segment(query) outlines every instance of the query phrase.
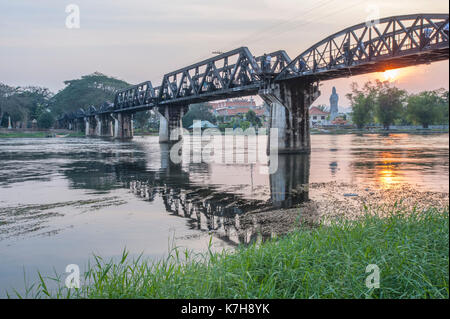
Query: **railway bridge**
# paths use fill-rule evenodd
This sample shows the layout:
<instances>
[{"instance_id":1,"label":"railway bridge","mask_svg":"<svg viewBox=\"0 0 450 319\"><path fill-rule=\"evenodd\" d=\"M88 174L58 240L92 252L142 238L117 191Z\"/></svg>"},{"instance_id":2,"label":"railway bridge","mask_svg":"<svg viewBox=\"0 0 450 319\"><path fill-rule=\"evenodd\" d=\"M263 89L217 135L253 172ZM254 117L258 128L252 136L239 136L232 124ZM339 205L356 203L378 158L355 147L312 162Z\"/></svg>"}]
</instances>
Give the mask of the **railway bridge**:
<instances>
[{"instance_id":1,"label":"railway bridge","mask_svg":"<svg viewBox=\"0 0 450 319\"><path fill-rule=\"evenodd\" d=\"M155 86L149 81L138 84L116 93L114 102L65 114L58 119L61 128L84 130L87 136L108 136L118 138L133 138L133 114L140 111L153 110L160 114L159 139L161 143L179 141L182 137L179 133L183 116L187 111L190 104L258 94L270 105L270 134L277 128L278 145L268 145L269 152L277 147L277 153L310 153L309 106L320 96L319 82L339 78L440 61L449 59L449 14L413 14L383 18L376 23L366 22L344 29L318 42L293 59L283 50L256 57L245 46L165 74L159 86Z\"/></svg>"}]
</instances>

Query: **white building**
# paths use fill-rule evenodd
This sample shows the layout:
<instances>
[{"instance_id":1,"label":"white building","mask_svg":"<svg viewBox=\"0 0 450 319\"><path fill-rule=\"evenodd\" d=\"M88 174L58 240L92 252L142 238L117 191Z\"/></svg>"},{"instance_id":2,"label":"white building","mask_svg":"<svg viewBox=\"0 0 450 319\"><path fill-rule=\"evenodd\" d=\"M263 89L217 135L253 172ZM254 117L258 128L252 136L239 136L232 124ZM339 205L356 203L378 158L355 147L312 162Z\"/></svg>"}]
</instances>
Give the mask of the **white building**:
<instances>
[{"instance_id":1,"label":"white building","mask_svg":"<svg viewBox=\"0 0 450 319\"><path fill-rule=\"evenodd\" d=\"M330 125L330 122L329 117L330 113L329 112L325 112L321 110L317 107L314 106L310 108L309 113L310 127L326 125Z\"/></svg>"}]
</instances>

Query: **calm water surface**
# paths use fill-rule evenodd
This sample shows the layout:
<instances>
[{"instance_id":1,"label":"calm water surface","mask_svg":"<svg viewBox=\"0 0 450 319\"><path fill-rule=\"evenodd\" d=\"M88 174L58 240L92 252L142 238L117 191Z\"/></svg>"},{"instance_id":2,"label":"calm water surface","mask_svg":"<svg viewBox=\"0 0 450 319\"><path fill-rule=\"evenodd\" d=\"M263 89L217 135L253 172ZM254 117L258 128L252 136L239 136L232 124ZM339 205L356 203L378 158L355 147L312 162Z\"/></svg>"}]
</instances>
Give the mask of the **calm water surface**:
<instances>
[{"instance_id":1,"label":"calm water surface","mask_svg":"<svg viewBox=\"0 0 450 319\"><path fill-rule=\"evenodd\" d=\"M43 273L64 272L66 265L75 263L83 267L94 252L106 258L119 256L125 247L133 254L143 253L150 258L162 258L172 243L198 251L205 250L211 233L215 249L227 248L252 241L255 236L253 230L237 235L239 227L239 215L250 210L292 206L308 199L309 195L302 186L312 183L336 181L373 187L386 188L410 183L420 190L449 192L449 135L415 135L401 134L385 136L374 135L312 135L312 155L283 156L277 157L278 169L272 176L267 174L267 157L257 164L221 164L189 163L184 153L184 163L177 165L170 162L168 146L159 144L157 137L138 137L129 142L79 138L73 139L0 139L0 296L4 296L5 289L22 288L24 271L32 282L38 268Z\"/></svg>"}]
</instances>

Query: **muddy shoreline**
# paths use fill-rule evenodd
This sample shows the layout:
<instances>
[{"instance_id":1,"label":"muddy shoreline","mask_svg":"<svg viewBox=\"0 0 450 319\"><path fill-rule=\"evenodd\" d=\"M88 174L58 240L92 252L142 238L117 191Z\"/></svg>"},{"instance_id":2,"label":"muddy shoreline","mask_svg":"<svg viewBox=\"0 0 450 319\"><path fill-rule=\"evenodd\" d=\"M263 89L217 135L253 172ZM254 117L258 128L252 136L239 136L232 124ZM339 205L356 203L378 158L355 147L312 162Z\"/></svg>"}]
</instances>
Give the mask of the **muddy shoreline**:
<instances>
[{"instance_id":1,"label":"muddy shoreline","mask_svg":"<svg viewBox=\"0 0 450 319\"><path fill-rule=\"evenodd\" d=\"M263 238L267 238L286 234L296 229L301 225L314 226L327 223L336 218L343 218L353 220L363 216L367 211L376 212L381 215L387 215L392 212L417 210L418 212L432 208L449 211L449 192L418 191L414 186L404 185L386 189L362 188L357 185L333 182L328 183L313 183L309 184L310 200L294 208L284 209L277 209L266 211L253 211L242 215L240 221L241 231L244 232L251 228L255 229Z\"/></svg>"}]
</instances>

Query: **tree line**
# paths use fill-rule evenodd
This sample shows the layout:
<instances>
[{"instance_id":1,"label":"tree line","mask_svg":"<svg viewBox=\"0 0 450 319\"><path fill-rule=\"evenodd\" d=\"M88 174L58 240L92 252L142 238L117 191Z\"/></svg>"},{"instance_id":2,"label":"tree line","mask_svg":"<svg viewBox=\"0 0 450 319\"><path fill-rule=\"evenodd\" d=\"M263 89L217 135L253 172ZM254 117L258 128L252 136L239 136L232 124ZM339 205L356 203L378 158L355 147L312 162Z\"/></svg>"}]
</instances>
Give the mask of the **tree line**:
<instances>
[{"instance_id":1,"label":"tree line","mask_svg":"<svg viewBox=\"0 0 450 319\"><path fill-rule=\"evenodd\" d=\"M47 129L52 127L57 117L67 112L77 111L81 108L85 109L92 105L97 107L107 102L113 102L117 91L131 85L127 82L96 72L92 74L83 76L79 79L64 81L65 87L56 94L53 93L47 88L35 86L21 87L15 87L0 83L0 127L8 127L9 123L14 128L31 128L34 120L39 128Z\"/></svg>"},{"instance_id":2,"label":"tree line","mask_svg":"<svg viewBox=\"0 0 450 319\"><path fill-rule=\"evenodd\" d=\"M24 87L14 87L0 83L0 127L6 127L10 126L17 128L26 128L26 124L35 119L39 127L48 128L53 125L54 117L49 109L49 103L53 96L52 92L46 88L32 86Z\"/></svg>"},{"instance_id":3,"label":"tree line","mask_svg":"<svg viewBox=\"0 0 450 319\"><path fill-rule=\"evenodd\" d=\"M374 82L368 80L361 89L356 82L351 84L351 93L346 95L350 101L352 108L352 122L359 128L363 128L369 125L380 124L384 129L388 129L392 125L422 125L424 129L436 124L440 125L449 123L449 94L448 90L442 89L421 92L416 94L410 94L406 91L398 88L388 81L382 82L378 80Z\"/></svg>"},{"instance_id":4,"label":"tree line","mask_svg":"<svg viewBox=\"0 0 450 319\"><path fill-rule=\"evenodd\" d=\"M113 102L116 92L129 86L127 82L95 72L77 79L65 81L65 87L54 95L49 89L37 86L15 87L0 83L0 127L6 127L10 124L15 128L31 128L33 121L41 128L49 128L53 125L56 118L66 112L78 111L81 107L85 109L91 105L99 106L107 102ZM356 82L351 85L351 93L346 95L352 105L352 121L359 129L370 125L381 124L386 130L392 125L421 125L425 128L434 124L448 124L449 116L449 91L442 89L411 94L387 82L378 81L372 82L367 82L360 88ZM220 128L235 127L261 126L261 121L252 111L245 115L225 123L220 117L215 117L212 113L209 104L202 103L191 106L183 121L184 127L190 127L194 119L207 120L218 125ZM148 121L153 115L149 112L140 112L135 115L135 123L142 129L147 129L151 122L156 125L156 121Z\"/></svg>"}]
</instances>

